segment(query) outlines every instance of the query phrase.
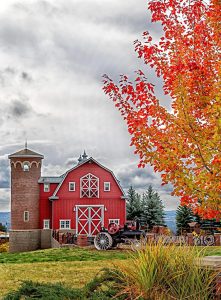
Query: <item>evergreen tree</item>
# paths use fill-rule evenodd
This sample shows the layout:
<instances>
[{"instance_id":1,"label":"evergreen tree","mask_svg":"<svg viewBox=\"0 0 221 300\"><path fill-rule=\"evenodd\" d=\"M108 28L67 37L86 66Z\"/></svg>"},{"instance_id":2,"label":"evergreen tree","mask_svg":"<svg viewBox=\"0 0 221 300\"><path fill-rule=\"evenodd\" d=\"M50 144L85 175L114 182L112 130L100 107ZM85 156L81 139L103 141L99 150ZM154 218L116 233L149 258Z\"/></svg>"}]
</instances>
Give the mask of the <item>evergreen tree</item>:
<instances>
[{"instance_id":1,"label":"evergreen tree","mask_svg":"<svg viewBox=\"0 0 221 300\"><path fill-rule=\"evenodd\" d=\"M194 221L200 224L203 222L203 219L201 218L202 217L197 214L194 214Z\"/></svg>"},{"instance_id":2,"label":"evergreen tree","mask_svg":"<svg viewBox=\"0 0 221 300\"><path fill-rule=\"evenodd\" d=\"M142 226L146 226L147 224L146 216L145 212L146 212L147 197L146 193L144 193L142 194L141 203L141 212L140 221Z\"/></svg>"},{"instance_id":3,"label":"evergreen tree","mask_svg":"<svg viewBox=\"0 0 221 300\"><path fill-rule=\"evenodd\" d=\"M8 231L7 230L6 226L1 223L0 224L0 231L4 232Z\"/></svg>"},{"instance_id":4,"label":"evergreen tree","mask_svg":"<svg viewBox=\"0 0 221 300\"><path fill-rule=\"evenodd\" d=\"M192 210L186 206L183 206L179 205L176 211L176 221L177 233L178 235L182 233L182 229L184 229L188 227L188 223L193 222L194 220L194 216Z\"/></svg>"},{"instance_id":5,"label":"evergreen tree","mask_svg":"<svg viewBox=\"0 0 221 300\"><path fill-rule=\"evenodd\" d=\"M136 217L138 217L139 219L141 212L141 203L140 196L135 190L131 185L128 191L128 196L126 208L127 208L127 218L128 220L132 220Z\"/></svg>"},{"instance_id":6,"label":"evergreen tree","mask_svg":"<svg viewBox=\"0 0 221 300\"><path fill-rule=\"evenodd\" d=\"M157 192L153 191L152 186L149 186L148 190L142 195L142 199L141 203L142 207L141 220L142 225L148 225L150 229L155 225L163 225L164 223L164 207L159 195Z\"/></svg>"}]
</instances>

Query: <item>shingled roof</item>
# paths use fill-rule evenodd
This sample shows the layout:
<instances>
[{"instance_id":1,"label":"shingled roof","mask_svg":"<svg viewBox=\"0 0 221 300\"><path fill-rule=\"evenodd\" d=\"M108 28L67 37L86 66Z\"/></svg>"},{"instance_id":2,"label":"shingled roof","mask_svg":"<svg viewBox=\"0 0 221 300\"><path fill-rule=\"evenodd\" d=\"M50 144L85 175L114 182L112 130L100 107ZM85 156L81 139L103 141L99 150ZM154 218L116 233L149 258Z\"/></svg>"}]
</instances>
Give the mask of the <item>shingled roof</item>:
<instances>
[{"instance_id":1,"label":"shingled roof","mask_svg":"<svg viewBox=\"0 0 221 300\"><path fill-rule=\"evenodd\" d=\"M26 149L23 149L8 156L9 160L11 158L16 158L21 157L19 158L25 157L23 158L28 157L42 158L43 160L44 156L29 149L25 148Z\"/></svg>"}]
</instances>

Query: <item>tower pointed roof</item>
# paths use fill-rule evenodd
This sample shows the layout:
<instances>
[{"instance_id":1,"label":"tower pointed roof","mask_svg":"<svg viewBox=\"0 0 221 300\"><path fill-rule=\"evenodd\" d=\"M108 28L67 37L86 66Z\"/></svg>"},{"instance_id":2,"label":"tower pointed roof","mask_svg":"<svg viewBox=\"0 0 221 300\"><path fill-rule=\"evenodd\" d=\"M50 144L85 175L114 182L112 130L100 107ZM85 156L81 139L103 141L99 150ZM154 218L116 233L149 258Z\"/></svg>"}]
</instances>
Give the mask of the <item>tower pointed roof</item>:
<instances>
[{"instance_id":1,"label":"tower pointed roof","mask_svg":"<svg viewBox=\"0 0 221 300\"><path fill-rule=\"evenodd\" d=\"M27 148L20 150L8 156L9 159L14 158L22 158L22 157L26 158L30 157L35 158L39 158L43 159L44 157L44 156Z\"/></svg>"}]
</instances>

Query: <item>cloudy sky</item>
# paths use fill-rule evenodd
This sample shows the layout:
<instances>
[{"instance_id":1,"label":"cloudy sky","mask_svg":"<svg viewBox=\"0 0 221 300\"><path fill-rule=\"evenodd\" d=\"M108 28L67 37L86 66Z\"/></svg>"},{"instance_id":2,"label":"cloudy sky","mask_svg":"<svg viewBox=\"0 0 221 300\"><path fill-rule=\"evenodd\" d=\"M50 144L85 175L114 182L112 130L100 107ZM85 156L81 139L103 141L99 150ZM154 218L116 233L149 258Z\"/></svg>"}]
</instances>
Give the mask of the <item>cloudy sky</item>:
<instances>
[{"instance_id":1,"label":"cloudy sky","mask_svg":"<svg viewBox=\"0 0 221 300\"><path fill-rule=\"evenodd\" d=\"M10 185L8 154L24 148L25 139L28 139L28 147L45 155L43 175L59 175L72 166L84 149L92 156L107 167L113 170L126 191L131 184L141 193L151 184L159 192L167 210L176 209L178 201L175 197L170 196L171 186L162 187L159 174L155 174L150 167L141 170L137 168L138 158L133 153L134 149L129 147L130 139L126 126L113 104L105 95L102 90L102 76L105 72L116 81L122 73L127 74L133 79L135 70L139 68L145 71L157 86L157 94L165 105L169 107L169 100L164 97L161 92L161 83L157 81L153 73L144 66L134 52L133 41L140 38L143 31L148 30L152 32L156 38L160 35L161 27L150 25L150 17L148 13L146 0L83 0L1 0L0 5L0 184L0 211L9 211Z\"/></svg>"}]
</instances>

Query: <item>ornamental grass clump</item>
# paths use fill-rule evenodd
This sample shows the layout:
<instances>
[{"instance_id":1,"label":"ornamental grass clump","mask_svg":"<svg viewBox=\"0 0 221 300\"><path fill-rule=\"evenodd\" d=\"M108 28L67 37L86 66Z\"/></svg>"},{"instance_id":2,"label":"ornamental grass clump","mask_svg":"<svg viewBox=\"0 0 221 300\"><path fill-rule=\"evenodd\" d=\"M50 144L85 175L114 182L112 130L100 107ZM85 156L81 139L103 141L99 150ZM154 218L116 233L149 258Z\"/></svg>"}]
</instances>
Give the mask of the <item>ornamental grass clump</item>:
<instances>
[{"instance_id":1,"label":"ornamental grass clump","mask_svg":"<svg viewBox=\"0 0 221 300\"><path fill-rule=\"evenodd\" d=\"M2 243L4 244L0 244L0 253L7 252L9 251L9 243Z\"/></svg>"},{"instance_id":2,"label":"ornamental grass clump","mask_svg":"<svg viewBox=\"0 0 221 300\"><path fill-rule=\"evenodd\" d=\"M206 300L211 299L212 292L214 285L215 272L210 269L200 266L200 259L203 255L204 250L199 250L194 247L170 245L166 246L161 241L157 244L153 244L142 246L136 253L132 255L130 263L119 266L124 283L121 292L123 294L127 294L129 299L168 300L174 299L181 300L185 299L198 300Z\"/></svg>"}]
</instances>

